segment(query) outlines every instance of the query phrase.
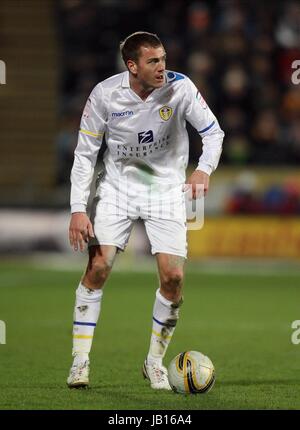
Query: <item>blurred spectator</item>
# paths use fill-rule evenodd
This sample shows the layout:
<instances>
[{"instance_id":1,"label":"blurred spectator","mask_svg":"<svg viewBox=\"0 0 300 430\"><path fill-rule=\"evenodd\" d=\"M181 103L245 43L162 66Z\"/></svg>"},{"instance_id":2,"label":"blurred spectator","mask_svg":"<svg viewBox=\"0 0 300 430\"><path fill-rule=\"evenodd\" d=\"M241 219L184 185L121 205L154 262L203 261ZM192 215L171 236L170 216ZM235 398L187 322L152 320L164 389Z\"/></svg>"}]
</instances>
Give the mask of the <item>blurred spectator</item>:
<instances>
[{"instance_id":1,"label":"blurred spectator","mask_svg":"<svg viewBox=\"0 0 300 430\"><path fill-rule=\"evenodd\" d=\"M232 194L229 198L225 207L225 211L231 214L239 213L240 214L247 213L257 214L261 212L261 207L262 205L258 197L258 194L256 189L257 185L257 179L255 174L251 172L245 171L240 174L237 178Z\"/></svg>"},{"instance_id":2,"label":"blurred spectator","mask_svg":"<svg viewBox=\"0 0 300 430\"><path fill-rule=\"evenodd\" d=\"M278 183L274 183L264 186L258 184L255 175L247 172L246 172L237 177L237 183L232 192L225 205L226 212L232 214L266 214L272 215L276 214L285 215L300 215L300 184L299 177L294 178L292 177L288 178L283 184Z\"/></svg>"},{"instance_id":3,"label":"blurred spectator","mask_svg":"<svg viewBox=\"0 0 300 430\"><path fill-rule=\"evenodd\" d=\"M62 48L62 80L61 115L66 118L57 138L57 143L60 165L67 163L67 149L76 146L77 129L72 127L79 123L81 112L89 93L96 83L125 69L118 53L119 42L134 31L143 30L157 33L166 47L168 68L185 73L193 80L218 118L225 133L224 150L221 163L231 165L265 164L270 165L295 164L300 162L300 85L292 85L291 78L293 61L300 58L300 1L270 2L231 0L220 0L212 2L196 0L154 0L150 2L146 0L92 0L88 2L81 0L59 0L57 11L57 25ZM201 150L201 141L198 135L191 131L190 160L195 165ZM58 183L70 180L68 169L60 168ZM70 109L74 112L74 118L69 118Z\"/></svg>"},{"instance_id":4,"label":"blurred spectator","mask_svg":"<svg viewBox=\"0 0 300 430\"><path fill-rule=\"evenodd\" d=\"M287 48L299 48L300 44L300 30L299 32L300 24L300 5L299 1L292 0L294 1L283 2L281 4L283 9L283 13L279 15L279 19L278 24L276 27L275 34L276 40L282 47Z\"/></svg>"},{"instance_id":5,"label":"blurred spectator","mask_svg":"<svg viewBox=\"0 0 300 430\"><path fill-rule=\"evenodd\" d=\"M285 118L293 120L297 120L296 119L300 120L300 85L298 86L296 85L292 85L285 94L282 99L282 110Z\"/></svg>"},{"instance_id":6,"label":"blurred spectator","mask_svg":"<svg viewBox=\"0 0 300 430\"><path fill-rule=\"evenodd\" d=\"M245 165L251 158L251 146L249 141L246 136L247 135L241 134L231 134L227 141L226 147L224 149L224 156L228 162L233 165Z\"/></svg>"},{"instance_id":7,"label":"blurred spectator","mask_svg":"<svg viewBox=\"0 0 300 430\"><path fill-rule=\"evenodd\" d=\"M253 143L255 146L255 162L258 164L269 164L271 161L279 163L284 163L287 159L287 148L281 145L280 136L281 130L278 121L275 109L268 109L259 113L254 122L252 132Z\"/></svg>"},{"instance_id":8,"label":"blurred spectator","mask_svg":"<svg viewBox=\"0 0 300 430\"><path fill-rule=\"evenodd\" d=\"M285 143L293 157L296 162L300 163L300 121L296 119L289 124L288 130L285 136Z\"/></svg>"}]
</instances>

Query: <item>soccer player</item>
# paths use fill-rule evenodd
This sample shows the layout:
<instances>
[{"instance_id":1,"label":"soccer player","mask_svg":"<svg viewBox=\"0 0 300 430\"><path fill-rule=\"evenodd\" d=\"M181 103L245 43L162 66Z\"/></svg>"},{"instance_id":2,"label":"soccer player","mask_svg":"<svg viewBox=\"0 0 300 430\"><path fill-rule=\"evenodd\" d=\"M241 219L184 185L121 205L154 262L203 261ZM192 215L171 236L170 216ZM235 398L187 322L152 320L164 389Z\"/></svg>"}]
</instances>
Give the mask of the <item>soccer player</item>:
<instances>
[{"instance_id":1,"label":"soccer player","mask_svg":"<svg viewBox=\"0 0 300 430\"><path fill-rule=\"evenodd\" d=\"M139 218L143 220L151 246L151 252L156 258L160 282L154 301L152 330L149 351L141 370L153 389L170 389L166 370L162 362L178 321L182 295L184 264L187 255L185 197L185 171L188 164L189 144L186 121L196 128L202 139L203 147L198 166L187 181L195 199L199 183L207 194L209 183L209 176L217 167L221 153L224 134L215 117L190 79L182 74L166 70L166 52L157 35L145 32L136 32L127 37L119 47L128 71L113 76L99 83L90 94L83 112L71 176L71 218L69 232L70 242L75 251L83 249L88 242L89 258L86 270L76 291L73 332L73 362L67 382L69 387L86 387L89 383L89 354L91 349L94 330L99 317L104 285L111 271L117 252L125 249L135 220ZM97 156L104 134L108 145L103 157L104 167L98 178L90 219L86 213L86 209Z\"/></svg>"}]
</instances>

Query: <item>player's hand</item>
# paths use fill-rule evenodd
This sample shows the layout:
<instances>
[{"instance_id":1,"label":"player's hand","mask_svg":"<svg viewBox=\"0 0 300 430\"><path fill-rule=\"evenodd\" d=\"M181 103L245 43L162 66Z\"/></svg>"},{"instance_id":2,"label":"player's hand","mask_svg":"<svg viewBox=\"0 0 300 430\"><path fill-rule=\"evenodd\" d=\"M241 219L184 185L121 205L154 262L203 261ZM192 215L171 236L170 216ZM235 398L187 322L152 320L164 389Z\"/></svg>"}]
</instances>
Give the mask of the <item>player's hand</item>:
<instances>
[{"instance_id":1,"label":"player's hand","mask_svg":"<svg viewBox=\"0 0 300 430\"><path fill-rule=\"evenodd\" d=\"M70 244L76 252L79 247L82 252L84 249L84 244L88 242L90 238L95 237L94 234L92 225L86 213L81 212L77 212L72 214L69 228L69 236Z\"/></svg>"},{"instance_id":2,"label":"player's hand","mask_svg":"<svg viewBox=\"0 0 300 430\"><path fill-rule=\"evenodd\" d=\"M209 185L209 175L206 173L200 170L195 170L192 174L188 179L185 186L185 191L191 188L191 191L192 199L195 199L206 195L208 191Z\"/></svg>"}]
</instances>

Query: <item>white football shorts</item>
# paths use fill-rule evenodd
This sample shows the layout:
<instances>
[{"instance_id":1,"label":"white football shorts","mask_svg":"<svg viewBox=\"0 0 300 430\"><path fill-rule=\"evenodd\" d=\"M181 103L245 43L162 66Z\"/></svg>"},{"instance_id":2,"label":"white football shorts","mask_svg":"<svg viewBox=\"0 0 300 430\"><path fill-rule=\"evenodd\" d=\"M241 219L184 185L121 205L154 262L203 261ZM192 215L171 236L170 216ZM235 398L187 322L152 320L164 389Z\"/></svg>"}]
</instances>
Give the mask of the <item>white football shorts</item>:
<instances>
[{"instance_id":1,"label":"white football shorts","mask_svg":"<svg viewBox=\"0 0 300 430\"><path fill-rule=\"evenodd\" d=\"M187 237L185 200L182 186L167 185L143 185L123 184L117 188L106 181L100 184L92 204L90 216L94 231L95 237L89 241L89 246L98 245L115 245L119 250L124 251L129 240L134 223L139 218L143 220L148 238L150 242L152 254L163 253L177 255L186 258L187 254Z\"/></svg>"}]
</instances>

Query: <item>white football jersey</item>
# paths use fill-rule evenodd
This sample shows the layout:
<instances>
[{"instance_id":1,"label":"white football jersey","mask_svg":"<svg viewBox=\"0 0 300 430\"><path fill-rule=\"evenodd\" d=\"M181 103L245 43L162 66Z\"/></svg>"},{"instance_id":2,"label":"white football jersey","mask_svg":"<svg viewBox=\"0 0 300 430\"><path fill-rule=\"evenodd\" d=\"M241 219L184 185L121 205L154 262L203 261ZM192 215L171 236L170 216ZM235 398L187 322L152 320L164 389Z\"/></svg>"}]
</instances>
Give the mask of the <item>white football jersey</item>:
<instances>
[{"instance_id":1,"label":"white football jersey","mask_svg":"<svg viewBox=\"0 0 300 430\"><path fill-rule=\"evenodd\" d=\"M189 152L189 141L186 125L186 120L196 129L202 138L203 148L197 169L210 174L216 169L221 153L224 134L217 120L196 87L187 76L171 71L165 71L166 81L162 87L154 90L144 102L129 86L129 72L125 71L109 78L98 84L90 94L82 115L77 146L74 155L74 162L71 174L71 212L82 212L86 210L95 165L104 134L107 144L107 149L104 154L105 180L112 184L126 178L127 182L134 184L142 183L146 174L151 178L151 184L184 184Z\"/></svg>"}]
</instances>

